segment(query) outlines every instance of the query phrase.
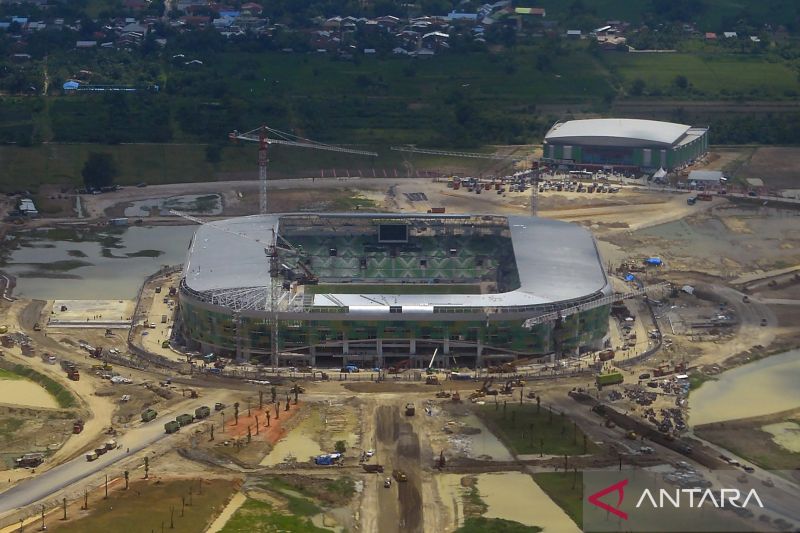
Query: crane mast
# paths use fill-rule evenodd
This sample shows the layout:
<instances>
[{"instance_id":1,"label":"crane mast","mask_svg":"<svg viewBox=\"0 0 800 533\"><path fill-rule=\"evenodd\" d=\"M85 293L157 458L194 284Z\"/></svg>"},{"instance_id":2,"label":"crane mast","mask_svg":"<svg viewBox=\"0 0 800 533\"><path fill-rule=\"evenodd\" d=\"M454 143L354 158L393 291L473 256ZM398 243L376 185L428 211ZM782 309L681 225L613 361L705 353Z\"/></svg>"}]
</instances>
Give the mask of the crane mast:
<instances>
[{"instance_id":1,"label":"crane mast","mask_svg":"<svg viewBox=\"0 0 800 533\"><path fill-rule=\"evenodd\" d=\"M267 149L268 145L265 128L262 127L259 136L259 150L258 154L259 174L259 202L260 206L259 213L263 215L267 213L268 206L267 195L267 164L268 158Z\"/></svg>"},{"instance_id":2,"label":"crane mast","mask_svg":"<svg viewBox=\"0 0 800 533\"><path fill-rule=\"evenodd\" d=\"M353 154L371 156L376 157L377 153L368 151L351 149L333 145L329 145L306 139L284 132L263 125L259 128L243 133L236 130L229 134L229 138L234 141L242 140L259 143L258 157L259 173L259 214L267 214L268 206L267 180L268 144L275 144Z\"/></svg>"}]
</instances>

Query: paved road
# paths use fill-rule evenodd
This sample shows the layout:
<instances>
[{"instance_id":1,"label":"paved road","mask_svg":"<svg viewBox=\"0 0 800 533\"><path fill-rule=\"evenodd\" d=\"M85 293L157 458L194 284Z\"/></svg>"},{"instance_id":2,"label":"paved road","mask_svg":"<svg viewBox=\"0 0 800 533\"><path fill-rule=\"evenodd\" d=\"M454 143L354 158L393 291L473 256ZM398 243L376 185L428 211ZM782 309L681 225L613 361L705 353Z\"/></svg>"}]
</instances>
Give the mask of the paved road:
<instances>
[{"instance_id":1,"label":"paved road","mask_svg":"<svg viewBox=\"0 0 800 533\"><path fill-rule=\"evenodd\" d=\"M136 428L117 439L120 448L108 452L92 462L88 462L83 455L13 487L0 494L0 515L13 510L29 505L47 497L72 484L107 468L119 461L169 436L164 433L164 423L175 418L175 413L158 418ZM192 409L201 405L212 405L221 400L221 398L207 398L202 402L198 400L192 404ZM190 412L188 408L180 412Z\"/></svg>"}]
</instances>

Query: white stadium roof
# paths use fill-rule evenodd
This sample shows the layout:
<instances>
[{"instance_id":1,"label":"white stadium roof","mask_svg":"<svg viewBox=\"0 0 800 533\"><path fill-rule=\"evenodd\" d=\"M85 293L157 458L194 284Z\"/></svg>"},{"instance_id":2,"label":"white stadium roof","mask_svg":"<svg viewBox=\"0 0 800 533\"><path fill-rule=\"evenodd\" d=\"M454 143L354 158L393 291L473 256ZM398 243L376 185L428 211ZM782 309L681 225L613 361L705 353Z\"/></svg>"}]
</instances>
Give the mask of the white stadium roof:
<instances>
[{"instance_id":1,"label":"white stadium roof","mask_svg":"<svg viewBox=\"0 0 800 533\"><path fill-rule=\"evenodd\" d=\"M546 142L556 141L560 144L591 145L622 145L626 146L651 145L670 146L677 143L692 127L688 125L648 120L610 118L608 119L596 119L574 120L555 124L544 137Z\"/></svg>"},{"instance_id":2,"label":"white stadium roof","mask_svg":"<svg viewBox=\"0 0 800 533\"><path fill-rule=\"evenodd\" d=\"M507 216L507 220L520 282L520 288L506 293L473 295L457 294L419 294L415 295L373 294L315 294L312 306L330 306L332 301L339 302L358 311L363 311L365 307L384 307L388 313L390 304L419 309L432 306L474 307L534 306L586 298L599 293L610 293L610 287L594 240L590 232L578 225L554 220L522 216ZM258 215L209 222L198 228L192 241L184 267L184 280L188 289L197 292L237 291L270 286L270 258L264 251L271 241L273 231L280 232L282 219L315 216L326 218L330 224L342 224L346 218L381 219L438 219L463 220L466 225L474 215L389 214L381 213L288 213L284 214Z\"/></svg>"}]
</instances>

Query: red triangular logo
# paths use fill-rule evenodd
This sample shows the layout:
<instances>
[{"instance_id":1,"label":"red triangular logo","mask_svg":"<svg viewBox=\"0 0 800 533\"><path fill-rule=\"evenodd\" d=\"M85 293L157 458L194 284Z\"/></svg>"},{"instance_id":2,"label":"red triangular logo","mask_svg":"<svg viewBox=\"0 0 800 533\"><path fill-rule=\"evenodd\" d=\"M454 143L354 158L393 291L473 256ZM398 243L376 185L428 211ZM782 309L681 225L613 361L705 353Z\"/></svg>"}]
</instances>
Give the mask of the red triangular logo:
<instances>
[{"instance_id":1,"label":"red triangular logo","mask_svg":"<svg viewBox=\"0 0 800 533\"><path fill-rule=\"evenodd\" d=\"M628 484L628 480L625 479L588 496L588 502L626 520L628 519L628 514L619 509L624 499L624 487ZM619 495L616 505L612 507L612 506L604 502L600 501L600 499L608 494L616 491Z\"/></svg>"}]
</instances>

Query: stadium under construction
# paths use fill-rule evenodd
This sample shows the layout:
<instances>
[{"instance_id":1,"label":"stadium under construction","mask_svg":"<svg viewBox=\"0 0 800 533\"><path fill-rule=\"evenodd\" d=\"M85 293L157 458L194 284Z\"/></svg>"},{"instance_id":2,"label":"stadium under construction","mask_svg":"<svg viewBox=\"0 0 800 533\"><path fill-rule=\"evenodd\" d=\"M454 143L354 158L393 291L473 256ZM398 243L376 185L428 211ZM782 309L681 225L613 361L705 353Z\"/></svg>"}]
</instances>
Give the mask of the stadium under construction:
<instances>
[{"instance_id":1,"label":"stadium under construction","mask_svg":"<svg viewBox=\"0 0 800 533\"><path fill-rule=\"evenodd\" d=\"M607 337L611 289L592 235L578 225L526 216L345 213L252 215L209 223L198 228L189 249L180 286L180 305L183 335L190 348L235 357L238 361L257 360L282 366L335 366L354 363L364 367L404 365L416 367L428 366L435 349L439 355L433 363L438 367L486 365L499 359L565 354L601 348Z\"/></svg>"}]
</instances>

